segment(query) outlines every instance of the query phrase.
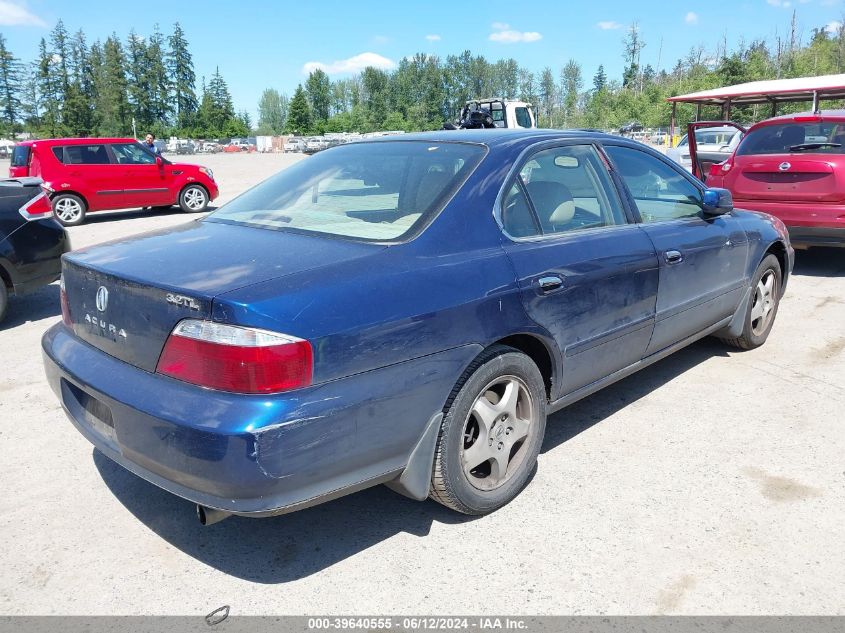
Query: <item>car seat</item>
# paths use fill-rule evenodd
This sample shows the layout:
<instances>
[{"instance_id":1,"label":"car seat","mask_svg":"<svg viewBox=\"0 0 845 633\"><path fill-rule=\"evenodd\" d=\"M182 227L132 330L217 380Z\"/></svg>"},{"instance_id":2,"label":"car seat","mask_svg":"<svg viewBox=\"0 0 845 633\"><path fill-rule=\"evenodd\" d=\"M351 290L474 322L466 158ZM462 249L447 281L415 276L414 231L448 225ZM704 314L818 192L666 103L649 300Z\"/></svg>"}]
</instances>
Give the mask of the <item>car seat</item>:
<instances>
[{"instance_id":1,"label":"car seat","mask_svg":"<svg viewBox=\"0 0 845 633\"><path fill-rule=\"evenodd\" d=\"M556 232L561 230L574 219L576 209L573 197L568 187L560 182L552 181L532 181L526 184L526 188L535 208L539 220L544 232Z\"/></svg>"}]
</instances>

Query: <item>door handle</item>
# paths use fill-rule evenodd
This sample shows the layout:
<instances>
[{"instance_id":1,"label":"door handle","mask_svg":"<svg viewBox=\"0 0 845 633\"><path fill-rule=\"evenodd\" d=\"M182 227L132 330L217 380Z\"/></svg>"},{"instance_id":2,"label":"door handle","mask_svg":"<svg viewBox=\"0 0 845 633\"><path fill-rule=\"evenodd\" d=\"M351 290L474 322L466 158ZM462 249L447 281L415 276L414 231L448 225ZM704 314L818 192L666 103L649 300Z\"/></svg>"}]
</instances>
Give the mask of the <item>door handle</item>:
<instances>
[{"instance_id":1,"label":"door handle","mask_svg":"<svg viewBox=\"0 0 845 633\"><path fill-rule=\"evenodd\" d=\"M664 258L667 264L675 264L679 263L683 261L683 256L681 252L677 250L669 250L664 252Z\"/></svg>"},{"instance_id":2,"label":"door handle","mask_svg":"<svg viewBox=\"0 0 845 633\"><path fill-rule=\"evenodd\" d=\"M554 275L539 277L538 282L541 292L546 293L551 292L560 288L563 286L563 280L560 276Z\"/></svg>"}]
</instances>

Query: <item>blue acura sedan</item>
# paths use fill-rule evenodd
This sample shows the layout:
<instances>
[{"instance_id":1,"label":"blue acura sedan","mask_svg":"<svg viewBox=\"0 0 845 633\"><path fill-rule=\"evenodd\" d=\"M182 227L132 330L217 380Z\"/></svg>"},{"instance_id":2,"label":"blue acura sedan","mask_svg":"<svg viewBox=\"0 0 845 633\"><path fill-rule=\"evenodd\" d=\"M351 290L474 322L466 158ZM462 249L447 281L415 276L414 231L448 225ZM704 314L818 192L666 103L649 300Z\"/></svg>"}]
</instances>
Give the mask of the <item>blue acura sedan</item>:
<instances>
[{"instance_id":1,"label":"blue acura sedan","mask_svg":"<svg viewBox=\"0 0 845 633\"><path fill-rule=\"evenodd\" d=\"M74 426L105 455L144 479L195 503L202 523L213 523L229 515L268 516L295 510L381 483L420 501L428 497L465 514L484 514L505 505L520 492L535 469L548 415L709 334L745 350L766 342L795 257L784 224L768 215L734 209L729 191L708 188L663 156L635 142L594 132L481 130L418 134L349 144L321 152L272 177L200 221L78 251L63 257L62 320L42 337L47 379Z\"/></svg>"}]
</instances>

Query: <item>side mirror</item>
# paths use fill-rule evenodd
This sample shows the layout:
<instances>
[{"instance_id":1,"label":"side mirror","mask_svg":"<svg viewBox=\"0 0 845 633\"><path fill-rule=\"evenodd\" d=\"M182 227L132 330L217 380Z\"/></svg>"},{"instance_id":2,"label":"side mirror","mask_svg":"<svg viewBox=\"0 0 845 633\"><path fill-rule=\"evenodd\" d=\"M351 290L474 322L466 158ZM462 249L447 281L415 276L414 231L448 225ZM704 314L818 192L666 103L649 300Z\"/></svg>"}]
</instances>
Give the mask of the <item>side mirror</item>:
<instances>
[{"instance_id":1,"label":"side mirror","mask_svg":"<svg viewBox=\"0 0 845 633\"><path fill-rule=\"evenodd\" d=\"M158 155L155 157L155 161L158 167L163 167L164 163L164 161L162 157Z\"/></svg>"},{"instance_id":2,"label":"side mirror","mask_svg":"<svg viewBox=\"0 0 845 633\"><path fill-rule=\"evenodd\" d=\"M721 188L709 188L704 191L703 198L704 213L714 216L726 214L733 210L733 204L732 195L729 190Z\"/></svg>"}]
</instances>

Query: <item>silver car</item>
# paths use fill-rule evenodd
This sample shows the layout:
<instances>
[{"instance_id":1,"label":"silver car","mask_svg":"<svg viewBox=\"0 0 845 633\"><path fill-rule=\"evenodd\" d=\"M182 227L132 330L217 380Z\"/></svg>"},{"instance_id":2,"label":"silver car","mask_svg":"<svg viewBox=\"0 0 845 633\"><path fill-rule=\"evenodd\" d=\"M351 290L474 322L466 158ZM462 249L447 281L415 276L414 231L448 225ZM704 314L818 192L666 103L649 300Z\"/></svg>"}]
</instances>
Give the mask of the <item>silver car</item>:
<instances>
[{"instance_id":1,"label":"silver car","mask_svg":"<svg viewBox=\"0 0 845 633\"><path fill-rule=\"evenodd\" d=\"M725 160L731 155L743 136L742 132L734 127L725 126L701 129L696 131L696 144L698 153L724 154ZM678 163L689 171L692 171L692 166L689 149L687 135L684 135L676 147L667 149L666 156Z\"/></svg>"}]
</instances>

